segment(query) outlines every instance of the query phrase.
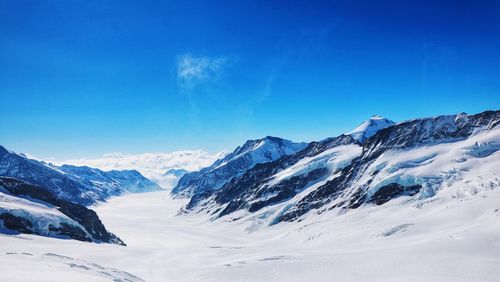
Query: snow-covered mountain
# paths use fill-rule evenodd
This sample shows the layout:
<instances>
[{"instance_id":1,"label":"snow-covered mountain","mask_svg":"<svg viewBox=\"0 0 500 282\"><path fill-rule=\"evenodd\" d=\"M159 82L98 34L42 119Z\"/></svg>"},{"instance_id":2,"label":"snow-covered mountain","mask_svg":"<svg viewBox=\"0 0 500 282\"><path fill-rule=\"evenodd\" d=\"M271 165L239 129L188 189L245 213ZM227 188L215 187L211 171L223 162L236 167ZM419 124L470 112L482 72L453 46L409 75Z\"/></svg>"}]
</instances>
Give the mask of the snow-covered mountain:
<instances>
[{"instance_id":1,"label":"snow-covered mountain","mask_svg":"<svg viewBox=\"0 0 500 282\"><path fill-rule=\"evenodd\" d=\"M184 174L189 173L189 171L184 169L171 169L169 170L162 175L166 176L170 175L181 178Z\"/></svg>"},{"instance_id":2,"label":"snow-covered mountain","mask_svg":"<svg viewBox=\"0 0 500 282\"><path fill-rule=\"evenodd\" d=\"M216 191L233 178L239 176L251 168L258 164L269 162L297 152L305 148L307 143L295 143L291 141L275 137L268 136L261 139L247 141L243 146L238 147L231 153L216 161L210 166L199 171L185 174L180 179L177 185L172 191L172 195L185 197L200 194L209 191Z\"/></svg>"},{"instance_id":3,"label":"snow-covered mountain","mask_svg":"<svg viewBox=\"0 0 500 282\"><path fill-rule=\"evenodd\" d=\"M355 139L362 143L380 130L388 127L396 123L381 116L375 115L368 120L359 125L359 126L347 134L352 136Z\"/></svg>"},{"instance_id":4,"label":"snow-covered mountain","mask_svg":"<svg viewBox=\"0 0 500 282\"><path fill-rule=\"evenodd\" d=\"M216 191L198 194L192 197L184 212L209 212L215 219L229 214L231 219L248 219L267 224L273 224L283 221L293 221L301 218L307 213L322 213L331 209L339 211L359 208L363 206L380 205L399 197L405 197L410 201L427 200L439 194L454 197L475 193L483 189L494 189L500 185L500 156L497 152L500 148L500 111L488 111L474 115L461 114L412 120L388 126L391 122L385 120L379 124L368 121L363 128L338 137L311 143L303 150L267 163L258 164L241 175L232 179Z\"/></svg>"},{"instance_id":5,"label":"snow-covered mountain","mask_svg":"<svg viewBox=\"0 0 500 282\"><path fill-rule=\"evenodd\" d=\"M82 241L95 242L103 242L124 245L124 243L115 235L107 231L95 212L81 205L62 200L55 197L47 190L41 187L29 184L13 178L5 177L0 177L0 229L4 229L2 233L13 234L17 233L34 234L58 238L69 238Z\"/></svg>"},{"instance_id":6,"label":"snow-covered mountain","mask_svg":"<svg viewBox=\"0 0 500 282\"><path fill-rule=\"evenodd\" d=\"M121 171L104 171L94 168L83 166L82 167L67 165L57 166L40 161L30 159L23 155L8 151L4 147L0 146L0 176L12 177L36 185L46 188L58 198L64 200L85 205L89 205L99 201L103 201L112 196L119 195L131 192L147 192L161 189L157 184L144 177L138 172L133 170Z\"/></svg>"},{"instance_id":7,"label":"snow-covered mountain","mask_svg":"<svg viewBox=\"0 0 500 282\"><path fill-rule=\"evenodd\" d=\"M162 187L167 188L172 188L176 186L180 178L185 174L189 173L189 171L185 169L179 168L172 168L174 169L170 169L163 174L158 178L156 179L162 179L157 183L160 183Z\"/></svg>"},{"instance_id":8,"label":"snow-covered mountain","mask_svg":"<svg viewBox=\"0 0 500 282\"><path fill-rule=\"evenodd\" d=\"M222 152L211 154L201 150L185 150L166 153L152 153L132 154L114 153L106 154L97 158L89 158L73 159L55 162L57 165L68 164L78 166L87 166L101 169L105 171L114 170L136 170L149 179L155 182L165 189L172 189L182 175L178 173L174 174L167 172L171 170L177 170L196 171L208 166L218 159L223 157L227 152Z\"/></svg>"},{"instance_id":9,"label":"snow-covered mountain","mask_svg":"<svg viewBox=\"0 0 500 282\"><path fill-rule=\"evenodd\" d=\"M320 183L337 170L349 164L351 159L358 156L361 152L361 145L349 135L342 135L336 138L331 138L318 142L312 142L304 149L294 154L282 157L272 162L259 164L250 169L240 177L233 178L220 190L213 193L206 193L193 196L185 209L189 210L199 208L203 209L212 207L215 202L216 210L224 207L217 216L223 216L239 209L245 208L252 212L256 211L264 207L288 200L308 186L309 184Z\"/></svg>"},{"instance_id":10,"label":"snow-covered mountain","mask_svg":"<svg viewBox=\"0 0 500 282\"><path fill-rule=\"evenodd\" d=\"M347 134L311 143L301 150L268 162L258 163L238 176L232 178L218 190L200 192L189 199L169 197L169 191L138 193L117 197L93 207L105 224L129 244L127 248L106 244L90 244L74 240L57 240L48 236L62 237L62 222L77 227L72 235L82 234L84 225L39 198L1 190L0 195L8 195L0 203L0 209L10 211L0 219L12 229L1 229L0 263L5 271L0 272L0 280L10 281L23 280L78 281L164 281L166 277L173 281L329 281L333 278L343 281L497 281L499 276L500 190L500 111L490 111L474 115L462 114L419 119L401 122L382 129L362 142ZM7 233L16 230L35 227L43 236ZM55 228L48 234L43 224L48 217ZM12 213L12 209L26 210L34 214L17 218L21 212ZM182 205L185 212L181 217L177 212Z\"/></svg>"}]
</instances>

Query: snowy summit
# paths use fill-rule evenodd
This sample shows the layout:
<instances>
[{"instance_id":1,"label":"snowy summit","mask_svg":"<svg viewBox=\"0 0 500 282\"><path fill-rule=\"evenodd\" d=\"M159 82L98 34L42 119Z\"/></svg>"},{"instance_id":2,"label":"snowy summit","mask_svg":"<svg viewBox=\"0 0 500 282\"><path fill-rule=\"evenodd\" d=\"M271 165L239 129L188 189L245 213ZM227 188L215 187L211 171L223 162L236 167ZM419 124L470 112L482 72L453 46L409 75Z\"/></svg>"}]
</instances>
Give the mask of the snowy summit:
<instances>
[{"instance_id":1,"label":"snowy summit","mask_svg":"<svg viewBox=\"0 0 500 282\"><path fill-rule=\"evenodd\" d=\"M353 136L352 137L362 143L380 130L381 130L395 124L395 122L381 116L373 115L370 119L364 122L352 131L345 134Z\"/></svg>"}]
</instances>

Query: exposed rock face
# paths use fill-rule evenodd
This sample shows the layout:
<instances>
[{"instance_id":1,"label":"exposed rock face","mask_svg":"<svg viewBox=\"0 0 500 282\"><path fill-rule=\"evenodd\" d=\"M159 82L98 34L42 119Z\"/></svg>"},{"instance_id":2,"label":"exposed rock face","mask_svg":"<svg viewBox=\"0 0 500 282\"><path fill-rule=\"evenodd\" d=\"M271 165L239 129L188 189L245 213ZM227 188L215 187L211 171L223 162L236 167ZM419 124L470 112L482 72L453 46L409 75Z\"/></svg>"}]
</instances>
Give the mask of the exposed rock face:
<instances>
[{"instance_id":1,"label":"exposed rock face","mask_svg":"<svg viewBox=\"0 0 500 282\"><path fill-rule=\"evenodd\" d=\"M28 219L8 213L5 212L0 214L0 220L2 220L3 224L3 226L9 229L13 230L18 231L21 233L25 233L30 234L34 233L33 229L32 231L33 225Z\"/></svg>"},{"instance_id":2,"label":"exposed rock face","mask_svg":"<svg viewBox=\"0 0 500 282\"><path fill-rule=\"evenodd\" d=\"M9 199L2 204L0 219L1 219L4 227L22 233L26 233L50 236L61 236L83 241L103 242L124 245L123 241L113 234L107 231L95 212L81 205L62 200L57 198L47 190L41 187L29 184L13 178L4 177L0 177L0 193L3 199ZM11 206L10 203L16 203Z\"/></svg>"},{"instance_id":3,"label":"exposed rock face","mask_svg":"<svg viewBox=\"0 0 500 282\"><path fill-rule=\"evenodd\" d=\"M397 197L406 195L409 196L413 196L417 194L421 189L421 185L414 185L406 187L401 185L397 183L391 183L391 184L381 187L370 197L369 202L373 202L377 205L381 205Z\"/></svg>"}]
</instances>

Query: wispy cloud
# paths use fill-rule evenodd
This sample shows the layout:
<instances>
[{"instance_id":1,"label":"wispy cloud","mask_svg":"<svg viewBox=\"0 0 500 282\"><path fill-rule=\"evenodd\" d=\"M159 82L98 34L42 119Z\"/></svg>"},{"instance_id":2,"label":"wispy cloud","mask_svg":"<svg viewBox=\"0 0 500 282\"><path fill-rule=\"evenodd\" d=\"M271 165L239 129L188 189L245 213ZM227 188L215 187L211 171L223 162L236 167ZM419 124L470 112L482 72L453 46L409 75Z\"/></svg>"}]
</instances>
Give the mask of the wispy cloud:
<instances>
[{"instance_id":1,"label":"wispy cloud","mask_svg":"<svg viewBox=\"0 0 500 282\"><path fill-rule=\"evenodd\" d=\"M188 53L182 55L177 58L177 79L180 86L184 88L191 89L199 84L204 83L218 81L226 69L231 66L231 65L234 60L230 57L219 57L197 56Z\"/></svg>"}]
</instances>

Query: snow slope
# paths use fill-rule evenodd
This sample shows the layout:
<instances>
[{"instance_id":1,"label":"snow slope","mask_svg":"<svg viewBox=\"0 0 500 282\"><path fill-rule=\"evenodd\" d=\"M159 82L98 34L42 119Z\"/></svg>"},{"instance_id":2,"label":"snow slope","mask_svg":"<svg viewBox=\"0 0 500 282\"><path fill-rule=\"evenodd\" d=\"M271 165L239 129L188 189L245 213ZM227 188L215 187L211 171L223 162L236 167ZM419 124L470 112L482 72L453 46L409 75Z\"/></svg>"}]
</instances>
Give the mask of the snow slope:
<instances>
[{"instance_id":1,"label":"snow slope","mask_svg":"<svg viewBox=\"0 0 500 282\"><path fill-rule=\"evenodd\" d=\"M210 223L205 215L175 216L177 210L186 200L172 200L166 191L122 196L95 207L105 224L118 234L128 243L127 247L105 244L94 244L26 235L0 235L0 281L238 281L449 281L500 281L500 192L496 189L481 191L467 198L439 197L432 201L411 202L401 197L382 206L373 206L342 213L327 213L307 217L301 222L283 223L252 232L247 232L248 222L227 222L223 219Z\"/></svg>"},{"instance_id":2,"label":"snow slope","mask_svg":"<svg viewBox=\"0 0 500 282\"><path fill-rule=\"evenodd\" d=\"M57 236L56 232L51 232L48 225L59 226L63 223L70 225L81 230L85 230L79 224L59 211L52 205L18 197L11 195L0 189L0 214L8 213L18 217L19 218L24 218L28 219L33 223L32 230L38 233L48 236ZM7 233L11 233L15 231L3 229ZM0 219L0 228L5 228L2 223Z\"/></svg>"},{"instance_id":3,"label":"snow slope","mask_svg":"<svg viewBox=\"0 0 500 282\"><path fill-rule=\"evenodd\" d=\"M66 239L72 239L91 242L105 243L124 244L121 240L113 234L108 232L95 212L83 206L58 199L45 189L41 187L32 185L13 178L4 177L0 177L0 233L9 234L24 233Z\"/></svg>"}]
</instances>

